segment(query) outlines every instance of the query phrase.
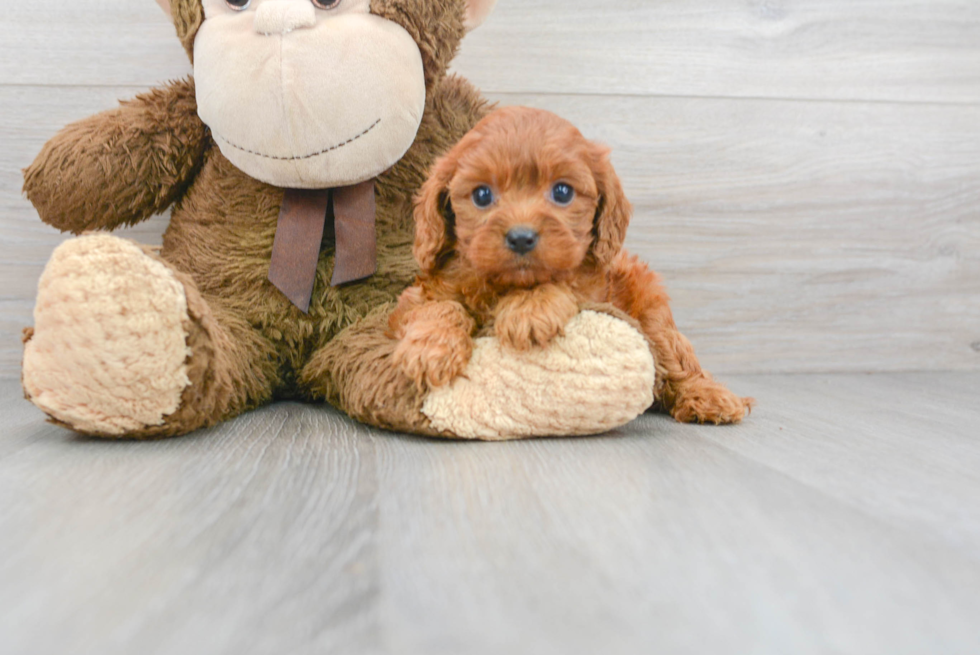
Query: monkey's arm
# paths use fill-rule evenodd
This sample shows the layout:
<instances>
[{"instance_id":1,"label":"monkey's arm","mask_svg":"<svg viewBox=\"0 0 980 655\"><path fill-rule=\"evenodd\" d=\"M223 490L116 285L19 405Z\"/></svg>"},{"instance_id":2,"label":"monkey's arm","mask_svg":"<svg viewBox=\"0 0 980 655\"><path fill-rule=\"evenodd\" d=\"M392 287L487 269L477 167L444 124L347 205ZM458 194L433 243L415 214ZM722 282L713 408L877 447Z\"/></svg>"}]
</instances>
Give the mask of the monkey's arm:
<instances>
[{"instance_id":1,"label":"monkey's arm","mask_svg":"<svg viewBox=\"0 0 980 655\"><path fill-rule=\"evenodd\" d=\"M188 78L142 94L118 107L67 126L48 142L34 161L25 171L24 193L34 205L43 221L61 230L76 233L94 229L109 230L137 223L165 210L181 195L200 165L207 141L206 128L198 117L193 79Z\"/></svg>"}]
</instances>

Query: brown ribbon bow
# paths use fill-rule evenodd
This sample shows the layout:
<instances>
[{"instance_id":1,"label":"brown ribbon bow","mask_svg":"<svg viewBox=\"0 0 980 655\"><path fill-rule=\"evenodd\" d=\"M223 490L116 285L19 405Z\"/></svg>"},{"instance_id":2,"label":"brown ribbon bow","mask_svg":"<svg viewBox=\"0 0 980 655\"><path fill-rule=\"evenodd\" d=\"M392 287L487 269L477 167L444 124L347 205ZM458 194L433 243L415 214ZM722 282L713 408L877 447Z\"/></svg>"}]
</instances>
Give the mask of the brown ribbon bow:
<instances>
[{"instance_id":1,"label":"brown ribbon bow","mask_svg":"<svg viewBox=\"0 0 980 655\"><path fill-rule=\"evenodd\" d=\"M277 225L270 264L268 279L288 297L290 301L305 313L309 310L316 274L317 264L326 223L331 225L335 238L335 257L331 285L335 286L372 276L377 269L375 218L376 210L373 179L356 185L323 190L286 189Z\"/></svg>"}]
</instances>

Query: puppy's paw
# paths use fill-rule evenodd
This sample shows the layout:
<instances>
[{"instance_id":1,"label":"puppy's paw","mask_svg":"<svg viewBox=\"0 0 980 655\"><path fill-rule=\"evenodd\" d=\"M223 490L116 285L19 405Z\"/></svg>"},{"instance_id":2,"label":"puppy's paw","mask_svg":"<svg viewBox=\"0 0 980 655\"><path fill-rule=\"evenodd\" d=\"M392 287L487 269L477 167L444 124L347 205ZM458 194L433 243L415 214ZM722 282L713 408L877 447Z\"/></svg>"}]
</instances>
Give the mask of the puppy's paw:
<instances>
[{"instance_id":1,"label":"puppy's paw","mask_svg":"<svg viewBox=\"0 0 980 655\"><path fill-rule=\"evenodd\" d=\"M754 398L745 398L737 396L721 384L708 377L700 377L677 384L674 390L675 394L670 413L676 421L687 423L712 423L717 425L739 423L751 410L755 403Z\"/></svg>"},{"instance_id":2,"label":"puppy's paw","mask_svg":"<svg viewBox=\"0 0 980 655\"><path fill-rule=\"evenodd\" d=\"M498 319L495 326L496 335L503 345L513 350L521 352L527 351L534 347L545 347L556 337L564 334L564 327L567 322L551 315L541 316L508 314L506 318Z\"/></svg>"},{"instance_id":3,"label":"puppy's paw","mask_svg":"<svg viewBox=\"0 0 980 655\"><path fill-rule=\"evenodd\" d=\"M558 289L543 287L505 298L498 307L495 319L495 334L504 346L520 352L528 351L533 347L545 347L556 337L564 334L564 328L580 310L574 297Z\"/></svg>"},{"instance_id":4,"label":"puppy's paw","mask_svg":"<svg viewBox=\"0 0 980 655\"><path fill-rule=\"evenodd\" d=\"M436 331L409 328L394 350L393 357L394 362L420 389L441 387L450 383L464 371L472 355L473 343L471 338L466 332L456 329L447 329Z\"/></svg>"}]
</instances>

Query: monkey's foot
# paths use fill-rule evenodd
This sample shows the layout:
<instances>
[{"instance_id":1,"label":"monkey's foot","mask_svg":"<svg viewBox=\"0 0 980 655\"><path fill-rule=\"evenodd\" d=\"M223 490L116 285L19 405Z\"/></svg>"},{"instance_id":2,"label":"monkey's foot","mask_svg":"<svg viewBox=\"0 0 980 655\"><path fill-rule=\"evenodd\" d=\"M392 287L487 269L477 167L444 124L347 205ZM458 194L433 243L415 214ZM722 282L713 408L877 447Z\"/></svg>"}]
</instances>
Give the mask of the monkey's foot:
<instances>
[{"instance_id":1,"label":"monkey's foot","mask_svg":"<svg viewBox=\"0 0 980 655\"><path fill-rule=\"evenodd\" d=\"M63 243L54 252L41 277L34 316L35 326L25 345L22 380L25 393L32 402L58 422L86 434L114 437L125 436L161 424L180 407L183 391L190 383L187 366L190 350L187 344L188 306L184 287L166 265L147 254L135 243L108 235L86 235Z\"/></svg>"},{"instance_id":2,"label":"monkey's foot","mask_svg":"<svg viewBox=\"0 0 980 655\"><path fill-rule=\"evenodd\" d=\"M519 353L505 347L495 338L477 338L470 363L463 375L449 386L431 390L421 409L435 429L463 438L490 440L597 434L625 425L652 405L655 376L654 360L646 340L639 331L626 322L608 314L583 310L566 325L564 336L556 337L548 346Z\"/></svg>"}]
</instances>

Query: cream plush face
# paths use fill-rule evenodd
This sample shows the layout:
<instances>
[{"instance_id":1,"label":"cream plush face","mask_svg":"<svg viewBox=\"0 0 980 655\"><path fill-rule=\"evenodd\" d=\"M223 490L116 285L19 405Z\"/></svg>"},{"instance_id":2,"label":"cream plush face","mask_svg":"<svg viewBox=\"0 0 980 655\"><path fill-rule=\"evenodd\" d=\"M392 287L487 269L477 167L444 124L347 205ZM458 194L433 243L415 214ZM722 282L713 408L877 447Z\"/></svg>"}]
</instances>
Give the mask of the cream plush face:
<instances>
[{"instance_id":1,"label":"cream plush face","mask_svg":"<svg viewBox=\"0 0 980 655\"><path fill-rule=\"evenodd\" d=\"M401 26L370 13L370 0L341 0L331 9L320 9L310 0L252 0L243 11L234 10L226 0L203 0L205 18L194 43L194 65L198 112L224 156L245 173L266 183L289 188L326 188L349 185L375 177L395 164L413 143L422 118L425 102L425 83L422 59L417 44Z\"/></svg>"}]
</instances>

